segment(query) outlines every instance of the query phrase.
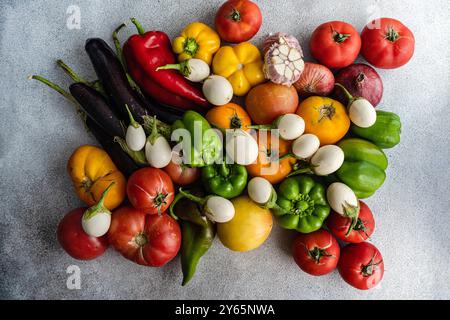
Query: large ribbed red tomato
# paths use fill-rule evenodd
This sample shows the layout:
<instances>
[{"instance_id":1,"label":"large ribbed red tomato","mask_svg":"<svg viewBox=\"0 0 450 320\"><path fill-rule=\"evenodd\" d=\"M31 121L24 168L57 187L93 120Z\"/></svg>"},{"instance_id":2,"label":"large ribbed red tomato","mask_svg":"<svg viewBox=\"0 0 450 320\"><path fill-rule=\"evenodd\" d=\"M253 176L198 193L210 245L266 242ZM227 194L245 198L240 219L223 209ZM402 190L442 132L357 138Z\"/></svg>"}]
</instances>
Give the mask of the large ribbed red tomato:
<instances>
[{"instance_id":1,"label":"large ribbed red tomato","mask_svg":"<svg viewBox=\"0 0 450 320\"><path fill-rule=\"evenodd\" d=\"M356 288L362 290L367 290L376 286L381 280L384 274L384 264L382 256L379 250L373 245L367 242L352 244L348 245L342 249L341 256L338 267L339 272L342 277L347 283Z\"/></svg>"},{"instance_id":2,"label":"large ribbed red tomato","mask_svg":"<svg viewBox=\"0 0 450 320\"><path fill-rule=\"evenodd\" d=\"M338 263L340 255L340 248L338 242L331 233L323 229L307 234L300 234L295 240L293 244L293 256L295 261L302 270L307 273L315 276L319 276L327 274L334 270Z\"/></svg>"},{"instance_id":3,"label":"large ribbed red tomato","mask_svg":"<svg viewBox=\"0 0 450 320\"><path fill-rule=\"evenodd\" d=\"M163 266L175 257L180 249L181 241L181 232L178 223L171 217L167 214L155 215L149 215L140 210L130 207L123 207L113 212L112 217L111 225L107 235L110 244L126 258L141 265L156 267Z\"/></svg>"},{"instance_id":4,"label":"large ribbed red tomato","mask_svg":"<svg viewBox=\"0 0 450 320\"><path fill-rule=\"evenodd\" d=\"M320 25L313 33L310 40L310 48L312 56L322 64L330 68L342 68L347 66L354 62L360 52L361 46L361 39L357 30L350 24L340 21L332 21Z\"/></svg>"},{"instance_id":5,"label":"large ribbed red tomato","mask_svg":"<svg viewBox=\"0 0 450 320\"><path fill-rule=\"evenodd\" d=\"M222 39L227 42L238 43L250 40L258 31L260 29L262 22L262 15L258 5L248 0L229 0L222 5L216 15L215 22L216 29Z\"/></svg>"},{"instance_id":6,"label":"large ribbed red tomato","mask_svg":"<svg viewBox=\"0 0 450 320\"><path fill-rule=\"evenodd\" d=\"M135 208L142 210L146 213L151 214L155 214L165 212L170 205L174 198L174 189L172 181L167 173L162 170L150 167L147 167L136 171L131 175L127 183L127 191L128 199Z\"/></svg>"},{"instance_id":7,"label":"large ribbed red tomato","mask_svg":"<svg viewBox=\"0 0 450 320\"><path fill-rule=\"evenodd\" d=\"M407 27L397 20L389 18L382 18L373 21L366 26L361 34L362 44L362 48L361 52L366 60L377 68L392 69L400 67L406 64L413 56L415 48L415 39L413 34Z\"/></svg>"}]
</instances>

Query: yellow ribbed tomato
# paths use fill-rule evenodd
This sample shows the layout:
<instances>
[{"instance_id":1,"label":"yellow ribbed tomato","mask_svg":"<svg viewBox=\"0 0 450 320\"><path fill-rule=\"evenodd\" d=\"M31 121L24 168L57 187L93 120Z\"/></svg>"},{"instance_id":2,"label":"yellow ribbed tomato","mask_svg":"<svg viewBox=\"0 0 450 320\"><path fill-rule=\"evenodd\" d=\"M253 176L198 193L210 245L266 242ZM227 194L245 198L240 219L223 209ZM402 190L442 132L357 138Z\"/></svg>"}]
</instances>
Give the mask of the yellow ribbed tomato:
<instances>
[{"instance_id":1,"label":"yellow ribbed tomato","mask_svg":"<svg viewBox=\"0 0 450 320\"><path fill-rule=\"evenodd\" d=\"M335 100L326 97L312 96L301 102L297 110L297 114L303 118L305 122L305 133L315 134L319 138L321 145L335 144L345 136L350 127L350 120L347 114L345 106Z\"/></svg>"},{"instance_id":2,"label":"yellow ribbed tomato","mask_svg":"<svg viewBox=\"0 0 450 320\"><path fill-rule=\"evenodd\" d=\"M270 210L262 208L255 203L247 196L241 196L232 200L235 210L235 216L231 221L217 224L217 234L224 246L234 251L244 252L255 249L262 245L268 237L271 231L273 224L272 216Z\"/></svg>"},{"instance_id":3,"label":"yellow ribbed tomato","mask_svg":"<svg viewBox=\"0 0 450 320\"><path fill-rule=\"evenodd\" d=\"M119 206L125 198L126 179L122 173L117 168L109 156L104 150L94 146L88 145L83 145L76 149L68 161L67 169L74 185L77 196L90 207L98 202L102 194L113 181L114 183L105 199L104 205L110 210Z\"/></svg>"}]
</instances>

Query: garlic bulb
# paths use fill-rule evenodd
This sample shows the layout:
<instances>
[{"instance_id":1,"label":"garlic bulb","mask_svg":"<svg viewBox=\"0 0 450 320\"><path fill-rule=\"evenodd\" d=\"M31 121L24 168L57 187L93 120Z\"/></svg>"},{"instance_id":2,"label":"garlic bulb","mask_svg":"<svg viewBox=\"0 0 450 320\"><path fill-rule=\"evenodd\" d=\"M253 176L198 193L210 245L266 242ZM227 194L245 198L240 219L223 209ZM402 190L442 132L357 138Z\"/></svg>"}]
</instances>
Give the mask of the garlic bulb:
<instances>
[{"instance_id":1,"label":"garlic bulb","mask_svg":"<svg viewBox=\"0 0 450 320\"><path fill-rule=\"evenodd\" d=\"M303 52L297 39L293 36L282 33L278 33L268 36L264 42L264 65L263 70L266 78L275 83L289 86L296 82L300 77L304 69Z\"/></svg>"}]
</instances>

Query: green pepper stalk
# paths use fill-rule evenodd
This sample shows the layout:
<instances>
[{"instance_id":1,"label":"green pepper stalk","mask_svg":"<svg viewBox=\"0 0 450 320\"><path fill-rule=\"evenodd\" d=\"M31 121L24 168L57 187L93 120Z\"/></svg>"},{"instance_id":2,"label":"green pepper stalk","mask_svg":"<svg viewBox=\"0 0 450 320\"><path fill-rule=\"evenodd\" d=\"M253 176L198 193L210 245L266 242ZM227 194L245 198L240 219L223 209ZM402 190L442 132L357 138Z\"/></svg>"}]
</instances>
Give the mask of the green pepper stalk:
<instances>
[{"instance_id":1,"label":"green pepper stalk","mask_svg":"<svg viewBox=\"0 0 450 320\"><path fill-rule=\"evenodd\" d=\"M202 168L202 180L205 187L209 192L225 198L230 199L239 196L245 189L247 182L247 171L244 166L236 164L226 164L224 160L222 163L209 165Z\"/></svg>"},{"instance_id":2,"label":"green pepper stalk","mask_svg":"<svg viewBox=\"0 0 450 320\"><path fill-rule=\"evenodd\" d=\"M201 257L208 251L212 244L215 236L215 225L204 216L202 212L202 207L186 198L180 192L175 198L171 206L171 215L178 220L181 226L182 237L181 252L181 261L183 276L182 286L186 285L191 280L195 273L198 264ZM196 191L195 195L199 195Z\"/></svg>"},{"instance_id":3,"label":"green pepper stalk","mask_svg":"<svg viewBox=\"0 0 450 320\"><path fill-rule=\"evenodd\" d=\"M195 195L180 188L178 192L182 195L178 197L184 197L202 206L202 210L208 219L214 222L220 223L224 223L229 221L234 218L235 213L234 206L229 200L219 196L214 195L210 195L205 197L199 197ZM173 211L174 204L172 203L169 209L170 214L175 218Z\"/></svg>"},{"instance_id":4,"label":"green pepper stalk","mask_svg":"<svg viewBox=\"0 0 450 320\"><path fill-rule=\"evenodd\" d=\"M105 207L104 202L108 193L115 183L116 182L112 182L103 193L98 203L91 207L87 209L84 213L82 217L82 227L85 232L89 235L93 237L100 237L104 235L108 232L111 222L111 212Z\"/></svg>"}]
</instances>

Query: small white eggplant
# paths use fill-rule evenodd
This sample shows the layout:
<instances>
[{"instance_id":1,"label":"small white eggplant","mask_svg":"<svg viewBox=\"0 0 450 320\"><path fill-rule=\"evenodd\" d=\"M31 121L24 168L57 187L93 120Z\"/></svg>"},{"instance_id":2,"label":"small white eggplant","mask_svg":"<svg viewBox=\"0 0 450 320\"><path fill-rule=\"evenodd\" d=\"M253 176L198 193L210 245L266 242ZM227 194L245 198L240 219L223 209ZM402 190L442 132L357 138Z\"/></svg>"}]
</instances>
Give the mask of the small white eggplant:
<instances>
[{"instance_id":1,"label":"small white eggplant","mask_svg":"<svg viewBox=\"0 0 450 320\"><path fill-rule=\"evenodd\" d=\"M104 202L107 195L109 191L114 184L113 181L103 193L98 203L85 211L82 217L82 227L85 232L89 235L93 237L100 237L104 235L108 232L111 222L111 212L104 206Z\"/></svg>"},{"instance_id":2,"label":"small white eggplant","mask_svg":"<svg viewBox=\"0 0 450 320\"><path fill-rule=\"evenodd\" d=\"M196 196L191 193L180 188L179 193L178 199L175 199L172 203L169 209L170 214L176 219L173 209L175 204L180 198L184 197L190 200L199 204L203 207L203 212L209 220L219 223L224 223L232 220L235 214L235 210L233 205L231 201L220 196L212 195L205 197L200 197Z\"/></svg>"},{"instance_id":3,"label":"small white eggplant","mask_svg":"<svg viewBox=\"0 0 450 320\"><path fill-rule=\"evenodd\" d=\"M156 121L154 121L151 135L147 139L145 146L145 154L147 162L153 167L158 168L162 168L167 166L171 162L172 156L172 150L168 142L165 137L158 133L158 130L156 125Z\"/></svg>"},{"instance_id":4,"label":"small white eggplant","mask_svg":"<svg viewBox=\"0 0 450 320\"><path fill-rule=\"evenodd\" d=\"M367 128L372 126L376 123L377 115L375 109L371 103L367 100L363 98L357 98L352 102L348 108L349 116L350 120L357 126L363 128Z\"/></svg>"},{"instance_id":5,"label":"small white eggplant","mask_svg":"<svg viewBox=\"0 0 450 320\"><path fill-rule=\"evenodd\" d=\"M351 121L353 123L357 126L363 128L367 128L372 126L376 123L377 115L375 109L371 103L366 99L362 97L355 97L342 85L336 82L335 86L339 87L344 93L348 100L347 110Z\"/></svg>"},{"instance_id":6,"label":"small white eggplant","mask_svg":"<svg viewBox=\"0 0 450 320\"><path fill-rule=\"evenodd\" d=\"M241 129L237 129L233 130L226 130L226 152L229 158L235 163L242 165L249 165L256 161L258 157L259 149L258 144L254 138L247 132Z\"/></svg>"},{"instance_id":7,"label":"small white eggplant","mask_svg":"<svg viewBox=\"0 0 450 320\"><path fill-rule=\"evenodd\" d=\"M139 123L135 121L129 109L128 105L125 105L126 108L129 116L129 122L130 122L126 132L126 136L125 139L126 143L130 150L135 151L139 151L143 149L145 145L146 141L146 137L145 132L143 128Z\"/></svg>"},{"instance_id":8,"label":"small white eggplant","mask_svg":"<svg viewBox=\"0 0 450 320\"><path fill-rule=\"evenodd\" d=\"M303 134L305 130L305 123L302 117L296 114L286 114L279 117L270 125L255 125L247 126L247 128L252 129L265 130L278 129L280 137L284 140L295 140Z\"/></svg>"},{"instance_id":9,"label":"small white eggplant","mask_svg":"<svg viewBox=\"0 0 450 320\"><path fill-rule=\"evenodd\" d=\"M321 176L325 176L333 173L337 171L342 165L344 161L345 156L343 151L340 147L333 145L327 145L319 148L316 153L312 157L310 162L311 164L311 168L316 175Z\"/></svg>"},{"instance_id":10,"label":"small white eggplant","mask_svg":"<svg viewBox=\"0 0 450 320\"><path fill-rule=\"evenodd\" d=\"M353 229L357 222L360 210L359 201L356 196L353 190L345 184L340 182L335 182L330 185L327 190L327 199L329 204L334 211L343 216L352 219L352 222L347 232L348 233Z\"/></svg>"},{"instance_id":11,"label":"small white eggplant","mask_svg":"<svg viewBox=\"0 0 450 320\"><path fill-rule=\"evenodd\" d=\"M205 97L211 104L219 106L224 105L230 102L233 96L233 90L232 86L229 81L225 78L221 76L215 75L211 75L204 81L202 89Z\"/></svg>"},{"instance_id":12,"label":"small white eggplant","mask_svg":"<svg viewBox=\"0 0 450 320\"><path fill-rule=\"evenodd\" d=\"M204 208L205 214L207 218L214 222L220 223L224 223L232 220L235 214L235 210L233 205L231 201L222 197L216 196L210 196L207 200Z\"/></svg>"},{"instance_id":13,"label":"small white eggplant","mask_svg":"<svg viewBox=\"0 0 450 320\"><path fill-rule=\"evenodd\" d=\"M316 153L320 146L320 141L316 135L312 134L304 134L295 140L292 146L292 152L296 158L304 160L308 159Z\"/></svg>"},{"instance_id":14,"label":"small white eggplant","mask_svg":"<svg viewBox=\"0 0 450 320\"><path fill-rule=\"evenodd\" d=\"M249 182L247 188L248 194L251 199L256 203L262 207L271 208L276 201L277 195L272 185L269 181L264 178L260 177L253 177Z\"/></svg>"},{"instance_id":15,"label":"small white eggplant","mask_svg":"<svg viewBox=\"0 0 450 320\"><path fill-rule=\"evenodd\" d=\"M177 64L169 64L157 68L156 71L173 69L177 70L187 79L193 82L200 82L206 79L210 74L210 68L208 64L202 60L193 58L192 59L186 60Z\"/></svg>"}]
</instances>

